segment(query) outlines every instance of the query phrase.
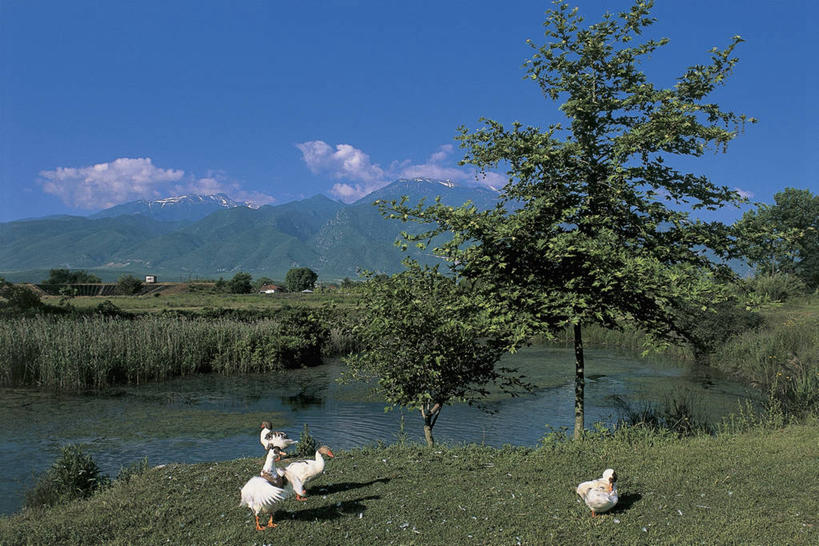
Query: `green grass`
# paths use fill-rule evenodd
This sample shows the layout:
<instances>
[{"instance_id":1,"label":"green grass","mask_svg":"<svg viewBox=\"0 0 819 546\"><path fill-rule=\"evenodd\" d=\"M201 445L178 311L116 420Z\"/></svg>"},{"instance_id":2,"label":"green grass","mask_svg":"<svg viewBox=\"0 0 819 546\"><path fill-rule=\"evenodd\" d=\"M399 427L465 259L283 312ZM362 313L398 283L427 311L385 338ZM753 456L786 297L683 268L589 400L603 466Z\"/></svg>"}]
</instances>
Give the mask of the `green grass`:
<instances>
[{"instance_id":1,"label":"green grass","mask_svg":"<svg viewBox=\"0 0 819 546\"><path fill-rule=\"evenodd\" d=\"M521 448L389 446L340 452L328 462L325 474L308 485L308 501L285 500L274 514L279 528L256 532L249 509L239 507L239 488L262 467L261 450L253 458L191 465L171 465L146 471L89 498L48 509L31 509L0 520L0 544L132 544L139 543L206 544L470 544L814 544L818 543L819 483L815 478L819 451L819 425L815 420L778 429L757 428L749 432L679 439L636 431L611 437L593 436L577 442L561 442L538 449ZM575 498L574 487L581 481L599 476L605 467L616 468L621 499L613 511L596 518Z\"/></svg>"},{"instance_id":2,"label":"green grass","mask_svg":"<svg viewBox=\"0 0 819 546\"><path fill-rule=\"evenodd\" d=\"M286 293L273 295L261 294L215 294L203 292L186 292L183 284L169 289L142 296L78 296L70 299L70 304L80 310L94 308L102 302L108 300L124 311L141 314L168 311L186 311L197 312L209 309L237 309L263 311L274 311L286 306L321 307L331 303L341 306L352 306L357 300L356 295L341 292L304 294L298 293ZM61 298L57 296L43 296L40 300L49 305L58 305Z\"/></svg>"}]
</instances>

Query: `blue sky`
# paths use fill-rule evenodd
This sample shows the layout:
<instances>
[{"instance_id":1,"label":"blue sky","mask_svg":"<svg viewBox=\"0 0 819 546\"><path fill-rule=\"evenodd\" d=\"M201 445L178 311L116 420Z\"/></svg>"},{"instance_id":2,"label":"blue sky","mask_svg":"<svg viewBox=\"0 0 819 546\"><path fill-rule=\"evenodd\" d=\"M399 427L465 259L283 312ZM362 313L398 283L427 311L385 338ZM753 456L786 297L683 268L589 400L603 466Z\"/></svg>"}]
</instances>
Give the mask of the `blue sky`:
<instances>
[{"instance_id":1,"label":"blue sky","mask_svg":"<svg viewBox=\"0 0 819 546\"><path fill-rule=\"evenodd\" d=\"M542 43L542 25L549 2L343 0L286 2L276 0L139 2L0 0L0 221L56 214L88 214L117 203L189 193L226 193L236 199L274 205L320 193L348 202L399 177L430 176L470 183L474 173L456 164L461 155L453 139L460 124L477 129L479 117L544 126L559 119L556 104L546 101L533 82L523 80L522 64L531 54L526 38ZM774 193L788 186L819 190L817 175L819 110L816 105L819 8L809 1L659 0L650 36L672 39L643 67L654 83L670 86L689 64L708 63L710 47L724 47L735 33L747 40L736 50L741 60L729 82L712 97L722 106L760 119L728 147L728 154L708 154L694 168L720 184L741 189L757 201L771 202ZM577 2L588 22L597 21L601 12L627 9L627 1L591 0ZM731 210L721 216L730 222L740 213Z\"/></svg>"}]
</instances>

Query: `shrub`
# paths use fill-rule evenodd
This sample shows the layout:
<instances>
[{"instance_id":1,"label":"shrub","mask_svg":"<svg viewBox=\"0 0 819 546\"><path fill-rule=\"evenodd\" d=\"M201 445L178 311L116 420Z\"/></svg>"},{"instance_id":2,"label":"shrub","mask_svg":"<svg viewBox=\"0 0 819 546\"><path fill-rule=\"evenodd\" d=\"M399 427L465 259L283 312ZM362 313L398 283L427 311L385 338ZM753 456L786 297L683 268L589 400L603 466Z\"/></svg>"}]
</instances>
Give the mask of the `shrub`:
<instances>
[{"instance_id":1,"label":"shrub","mask_svg":"<svg viewBox=\"0 0 819 546\"><path fill-rule=\"evenodd\" d=\"M143 282L131 275L124 275L119 277L116 288L116 293L122 295L136 295L142 290Z\"/></svg>"},{"instance_id":2,"label":"shrub","mask_svg":"<svg viewBox=\"0 0 819 546\"><path fill-rule=\"evenodd\" d=\"M782 273L775 273L771 274L760 274L749 280L745 281L746 288L748 289L753 300L757 303L762 303L781 302L800 295L806 294L808 290L804 281L794 274Z\"/></svg>"},{"instance_id":3,"label":"shrub","mask_svg":"<svg viewBox=\"0 0 819 546\"><path fill-rule=\"evenodd\" d=\"M308 425L305 422L303 430L300 435L297 452L297 457L313 457L318 447L316 441L310 434Z\"/></svg>"},{"instance_id":4,"label":"shrub","mask_svg":"<svg viewBox=\"0 0 819 546\"><path fill-rule=\"evenodd\" d=\"M689 307L678 312L676 320L676 326L685 339L692 345L696 359L701 360L721 346L726 340L744 332L758 328L763 322L763 318L758 314L738 305L735 301L728 300L717 304L712 308L705 310L693 307Z\"/></svg>"},{"instance_id":5,"label":"shrub","mask_svg":"<svg viewBox=\"0 0 819 546\"><path fill-rule=\"evenodd\" d=\"M61 454L50 468L39 478L34 487L25 494L24 506L28 508L55 505L79 498L87 498L97 491L110 485L110 479L102 473L91 456L83 452L80 446L70 444L62 448Z\"/></svg>"}]
</instances>

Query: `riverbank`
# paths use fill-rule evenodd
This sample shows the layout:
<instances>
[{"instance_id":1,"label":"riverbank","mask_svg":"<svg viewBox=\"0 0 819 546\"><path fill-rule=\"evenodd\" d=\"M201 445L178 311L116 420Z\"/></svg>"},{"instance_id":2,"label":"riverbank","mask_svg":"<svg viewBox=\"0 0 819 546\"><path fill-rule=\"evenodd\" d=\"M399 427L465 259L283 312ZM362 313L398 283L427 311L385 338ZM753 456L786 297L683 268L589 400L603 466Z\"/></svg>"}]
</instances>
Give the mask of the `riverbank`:
<instances>
[{"instance_id":1,"label":"riverbank","mask_svg":"<svg viewBox=\"0 0 819 546\"><path fill-rule=\"evenodd\" d=\"M223 544L284 543L340 544L516 544L663 543L815 544L819 539L819 484L814 477L819 448L819 425L814 418L805 424L683 439L628 428L608 437L593 434L581 441L560 442L536 449L522 448L389 446L337 452L324 474L309 485L307 502L286 499L273 515L280 526L263 532L256 531L249 509L239 507L239 488L261 468L261 447L258 458L155 468L84 500L0 518L0 542L7 544L121 544L150 543ZM579 481L597 477L606 466L616 468L621 501L611 513L594 518L572 491Z\"/></svg>"}]
</instances>

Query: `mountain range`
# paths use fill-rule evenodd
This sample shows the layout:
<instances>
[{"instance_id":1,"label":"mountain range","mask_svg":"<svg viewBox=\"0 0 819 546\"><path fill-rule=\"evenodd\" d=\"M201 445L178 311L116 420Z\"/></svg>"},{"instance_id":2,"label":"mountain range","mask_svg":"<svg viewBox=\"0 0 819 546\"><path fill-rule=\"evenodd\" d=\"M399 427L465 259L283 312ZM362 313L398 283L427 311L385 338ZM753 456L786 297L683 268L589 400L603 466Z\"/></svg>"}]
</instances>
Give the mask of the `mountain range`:
<instances>
[{"instance_id":1,"label":"mountain range","mask_svg":"<svg viewBox=\"0 0 819 546\"><path fill-rule=\"evenodd\" d=\"M398 180L351 204L344 204L321 195L280 205L255 208L234 201L222 194L207 196L197 195L173 197L155 201L136 201L115 206L90 216L55 216L0 223L0 276L14 282L35 282L43 280L52 268L84 269L110 281L126 273L141 277L150 273L168 281L220 277L229 278L239 271L281 280L292 267L308 267L319 274L319 281L330 282L346 277L356 278L360 269L391 273L402 270L401 261L406 254L394 245L401 231L420 230L416 225L383 218L373 203L377 199L390 200L408 196L411 204L423 199L430 204L438 195L444 204L456 206L468 201L483 209L493 207L499 194L488 188L458 186L448 181L419 178ZM434 259L413 248L410 252L425 261Z\"/></svg>"}]
</instances>

